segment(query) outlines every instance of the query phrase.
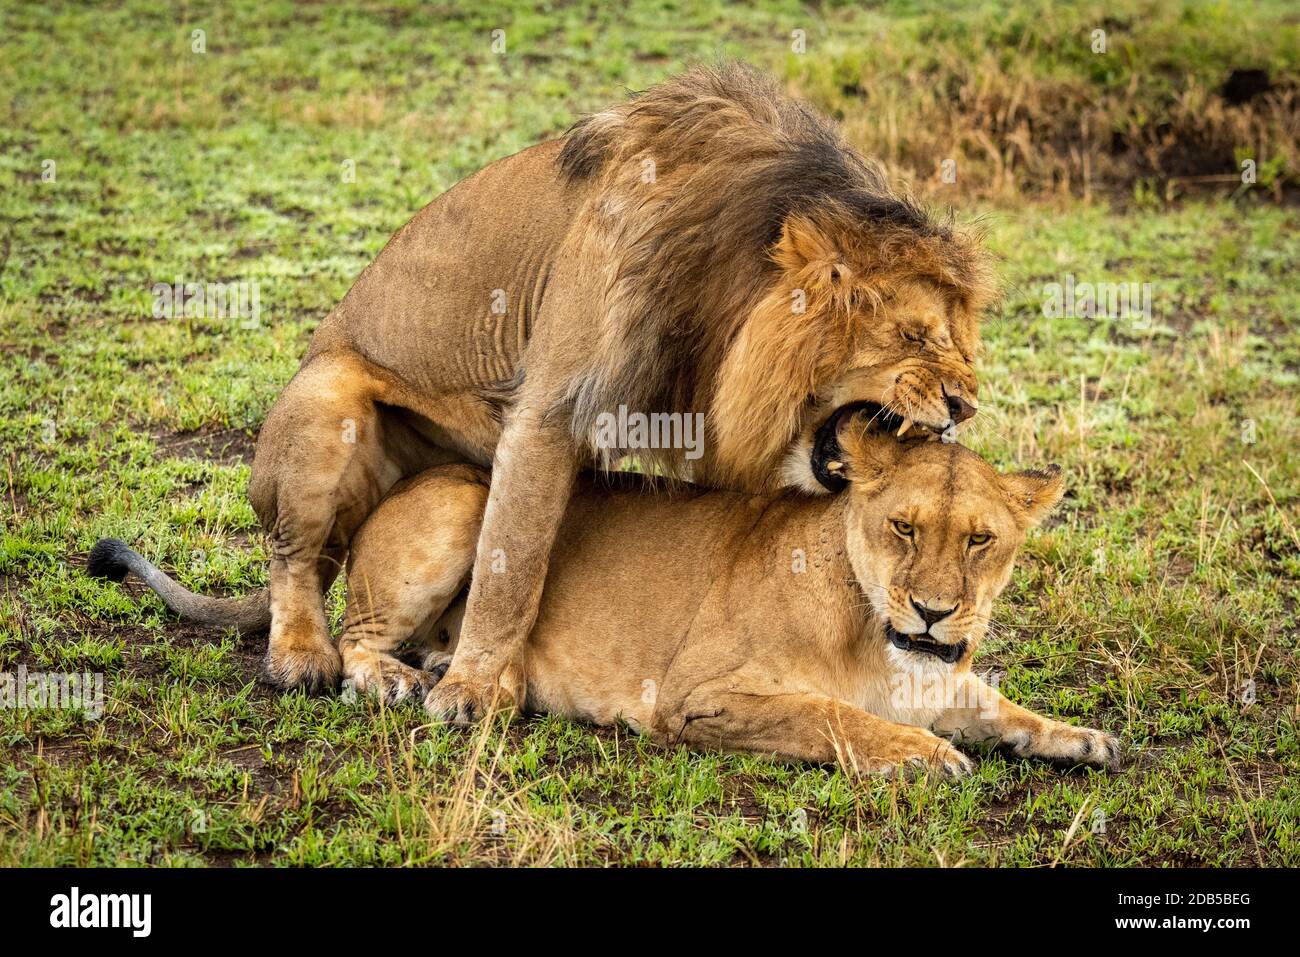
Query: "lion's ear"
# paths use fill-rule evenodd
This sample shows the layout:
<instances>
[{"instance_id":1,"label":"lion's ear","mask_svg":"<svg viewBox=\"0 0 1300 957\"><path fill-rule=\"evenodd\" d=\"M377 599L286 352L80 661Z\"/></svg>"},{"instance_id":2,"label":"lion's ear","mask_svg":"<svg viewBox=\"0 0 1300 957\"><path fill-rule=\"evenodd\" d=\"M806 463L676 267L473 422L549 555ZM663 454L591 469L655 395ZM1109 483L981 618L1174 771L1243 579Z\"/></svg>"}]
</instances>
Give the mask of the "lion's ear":
<instances>
[{"instance_id":1,"label":"lion's ear","mask_svg":"<svg viewBox=\"0 0 1300 957\"><path fill-rule=\"evenodd\" d=\"M811 267L832 284L846 283L851 277L851 273L835 243L813 221L798 215L791 215L784 221L780 236L773 251L773 259L788 272L794 275L802 274Z\"/></svg>"},{"instance_id":2,"label":"lion's ear","mask_svg":"<svg viewBox=\"0 0 1300 957\"><path fill-rule=\"evenodd\" d=\"M1059 466L1052 465L1042 470L1029 470L1000 476L1001 483L1015 512L1023 517L1027 527L1035 526L1048 516L1060 500L1064 491L1064 476Z\"/></svg>"}]
</instances>

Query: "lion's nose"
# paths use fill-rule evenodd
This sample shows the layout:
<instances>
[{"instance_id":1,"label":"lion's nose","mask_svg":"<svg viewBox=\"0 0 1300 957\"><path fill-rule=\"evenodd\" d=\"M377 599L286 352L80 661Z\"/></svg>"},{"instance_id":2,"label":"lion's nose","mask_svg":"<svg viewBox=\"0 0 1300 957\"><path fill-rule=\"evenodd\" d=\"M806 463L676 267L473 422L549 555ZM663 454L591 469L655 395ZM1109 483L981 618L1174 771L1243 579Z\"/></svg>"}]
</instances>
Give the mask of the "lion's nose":
<instances>
[{"instance_id":1,"label":"lion's nose","mask_svg":"<svg viewBox=\"0 0 1300 957\"><path fill-rule=\"evenodd\" d=\"M956 424L967 420L976 414L977 408L958 395L947 395L946 400L948 410L952 419Z\"/></svg>"},{"instance_id":2,"label":"lion's nose","mask_svg":"<svg viewBox=\"0 0 1300 957\"><path fill-rule=\"evenodd\" d=\"M913 597L910 600L912 606L920 616L928 628L939 622L952 614L956 611L956 606L946 609L935 609L919 603Z\"/></svg>"}]
</instances>

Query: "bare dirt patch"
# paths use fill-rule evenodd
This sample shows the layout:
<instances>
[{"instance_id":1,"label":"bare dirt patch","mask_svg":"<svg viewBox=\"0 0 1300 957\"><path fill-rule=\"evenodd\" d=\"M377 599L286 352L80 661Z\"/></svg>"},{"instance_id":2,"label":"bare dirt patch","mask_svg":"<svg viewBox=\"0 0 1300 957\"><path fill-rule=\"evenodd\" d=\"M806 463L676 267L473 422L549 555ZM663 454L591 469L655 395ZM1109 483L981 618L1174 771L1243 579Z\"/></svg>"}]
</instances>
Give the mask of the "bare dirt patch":
<instances>
[{"instance_id":1,"label":"bare dirt patch","mask_svg":"<svg viewBox=\"0 0 1300 957\"><path fill-rule=\"evenodd\" d=\"M224 465L251 464L256 444L256 437L250 430L237 428L219 429L206 427L197 431L155 434L154 438L161 451L169 457L207 461Z\"/></svg>"}]
</instances>

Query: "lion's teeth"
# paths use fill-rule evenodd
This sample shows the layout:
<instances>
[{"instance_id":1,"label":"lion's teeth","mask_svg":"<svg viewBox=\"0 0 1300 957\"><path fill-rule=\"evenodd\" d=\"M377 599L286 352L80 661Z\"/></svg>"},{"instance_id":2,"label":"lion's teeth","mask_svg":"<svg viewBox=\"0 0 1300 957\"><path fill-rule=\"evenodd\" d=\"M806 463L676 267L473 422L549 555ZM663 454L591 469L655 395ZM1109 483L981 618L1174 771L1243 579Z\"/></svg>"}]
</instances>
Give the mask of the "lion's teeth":
<instances>
[{"instance_id":1,"label":"lion's teeth","mask_svg":"<svg viewBox=\"0 0 1300 957\"><path fill-rule=\"evenodd\" d=\"M910 429L913 424L912 419L905 417L901 425L896 434L896 437L901 437Z\"/></svg>"},{"instance_id":2,"label":"lion's teeth","mask_svg":"<svg viewBox=\"0 0 1300 957\"><path fill-rule=\"evenodd\" d=\"M843 462L838 460L834 460L827 463L826 467L827 471L834 472L841 470L843 467Z\"/></svg>"}]
</instances>

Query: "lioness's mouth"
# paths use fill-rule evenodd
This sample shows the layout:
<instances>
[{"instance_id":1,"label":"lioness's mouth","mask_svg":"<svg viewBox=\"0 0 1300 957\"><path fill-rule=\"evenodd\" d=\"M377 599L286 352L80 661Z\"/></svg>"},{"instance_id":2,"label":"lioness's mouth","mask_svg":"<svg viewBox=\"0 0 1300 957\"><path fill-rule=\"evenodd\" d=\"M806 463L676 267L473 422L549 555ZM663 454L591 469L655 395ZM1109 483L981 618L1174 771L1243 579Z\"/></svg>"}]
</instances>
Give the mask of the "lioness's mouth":
<instances>
[{"instance_id":1,"label":"lioness's mouth","mask_svg":"<svg viewBox=\"0 0 1300 957\"><path fill-rule=\"evenodd\" d=\"M965 639L953 644L940 643L924 635L911 635L900 633L891 626L886 624L885 633L890 643L901 650L933 655L946 663L952 664L961 659L965 653L966 643Z\"/></svg>"}]
</instances>

